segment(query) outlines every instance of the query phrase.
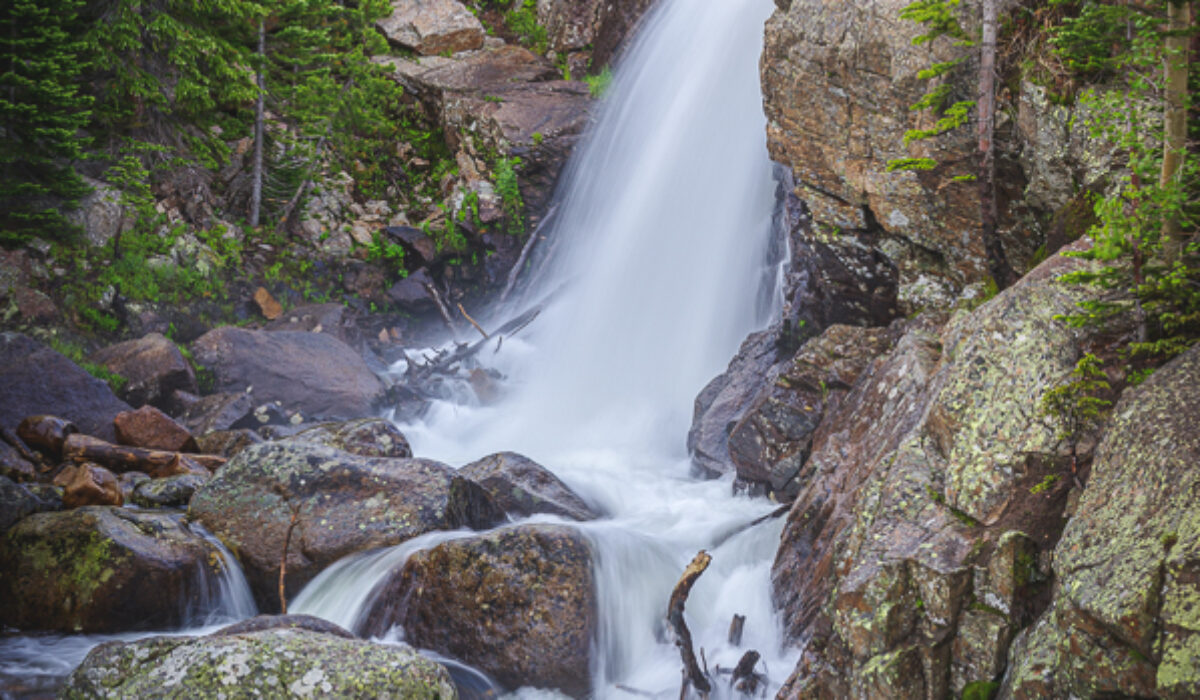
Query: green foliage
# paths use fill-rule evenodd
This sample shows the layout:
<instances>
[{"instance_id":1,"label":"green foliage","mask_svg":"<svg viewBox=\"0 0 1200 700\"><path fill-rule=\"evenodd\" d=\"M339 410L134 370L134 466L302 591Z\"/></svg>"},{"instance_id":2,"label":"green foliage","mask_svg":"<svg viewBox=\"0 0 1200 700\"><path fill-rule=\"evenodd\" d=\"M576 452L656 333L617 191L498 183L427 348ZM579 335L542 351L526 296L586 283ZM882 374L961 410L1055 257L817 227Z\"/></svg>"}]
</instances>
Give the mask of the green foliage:
<instances>
[{"instance_id":1,"label":"green foliage","mask_svg":"<svg viewBox=\"0 0 1200 700\"><path fill-rule=\"evenodd\" d=\"M548 46L548 37L546 29L539 24L537 18L537 0L523 0L521 6L506 13L505 21L509 29L515 34L518 41L523 45L539 54L545 54Z\"/></svg>"},{"instance_id":2,"label":"green foliage","mask_svg":"<svg viewBox=\"0 0 1200 700\"><path fill-rule=\"evenodd\" d=\"M1051 489L1062 478L1057 474L1047 474L1042 480L1042 481L1030 488L1030 495L1038 495Z\"/></svg>"},{"instance_id":3,"label":"green foliage","mask_svg":"<svg viewBox=\"0 0 1200 700\"><path fill-rule=\"evenodd\" d=\"M991 700L996 697L1000 690L1001 684L993 681L975 681L965 685L962 694L962 700Z\"/></svg>"},{"instance_id":4,"label":"green foliage","mask_svg":"<svg viewBox=\"0 0 1200 700\"><path fill-rule=\"evenodd\" d=\"M1056 429L1056 437L1070 445L1073 454L1078 443L1086 435L1098 429L1105 417L1112 402L1104 397L1110 386L1098 357L1088 352L1077 363L1070 376L1070 380L1048 391L1039 402L1039 415L1048 419Z\"/></svg>"},{"instance_id":5,"label":"green foliage","mask_svg":"<svg viewBox=\"0 0 1200 700\"><path fill-rule=\"evenodd\" d=\"M89 189L71 166L82 157L86 139L79 134L90 118L91 98L79 93L85 66L77 16L82 0L5 0L0 9L0 173L0 244L17 244L35 236L64 239L76 232L60 212L60 207L72 208Z\"/></svg>"},{"instance_id":6,"label":"green foliage","mask_svg":"<svg viewBox=\"0 0 1200 700\"><path fill-rule=\"evenodd\" d=\"M586 76L584 81L587 83L591 97L595 99L600 99L606 94L611 85L613 77L611 70L607 65L598 74Z\"/></svg>"},{"instance_id":7,"label":"green foliage","mask_svg":"<svg viewBox=\"0 0 1200 700\"><path fill-rule=\"evenodd\" d=\"M957 46L972 46L975 42L969 38L957 19L960 0L916 0L901 10L899 18L925 25L926 31L912 40L913 45L923 45L941 37L953 38ZM960 127L968 122L976 103L972 100L957 100L947 106L953 89L948 82L940 82L910 107L911 111L932 111L939 117L932 128L907 130L902 142L906 148L913 142L937 137ZM901 158L888 161L886 172L933 170L938 162L930 158ZM939 62L918 72L918 78L925 80L945 80L953 70L965 61L965 56L951 61ZM965 180L969 176L958 176L955 181Z\"/></svg>"},{"instance_id":8,"label":"green foliage","mask_svg":"<svg viewBox=\"0 0 1200 700\"><path fill-rule=\"evenodd\" d=\"M494 165L495 185L496 191L501 199L501 205L505 220L505 226L508 233L518 235L525 232L524 209L524 202L520 192L518 178L516 170L521 164L520 158L506 158L502 157L497 159Z\"/></svg>"},{"instance_id":9,"label":"green foliage","mask_svg":"<svg viewBox=\"0 0 1200 700\"><path fill-rule=\"evenodd\" d=\"M1128 162L1113 195L1095 200L1096 223L1087 231L1095 245L1077 256L1098 263L1091 268L1070 273L1061 279L1067 283L1092 285L1108 292L1102 298L1081 303L1079 312L1065 319L1074 326L1104 325L1116 317L1136 318L1140 337L1128 347L1129 355L1165 361L1200 340L1200 241L1194 233L1200 225L1200 161L1193 152L1185 152L1178 176L1165 184L1161 183L1164 135L1160 87L1164 48L1159 18L1140 7L1085 1L1076 20L1068 18L1051 32L1051 40L1065 62L1079 71L1082 78L1121 76L1121 82L1089 90L1081 98L1091 117L1088 125L1094 138L1107 140ZM1166 221L1177 221L1182 231L1192 233L1176 259L1164 255Z\"/></svg>"},{"instance_id":10,"label":"green foliage","mask_svg":"<svg viewBox=\"0 0 1200 700\"><path fill-rule=\"evenodd\" d=\"M119 393L129 381L126 377L110 370L103 365L87 361L85 350L81 345L64 340L60 335L49 338L48 343L53 349L69 359L93 376L107 383L114 393Z\"/></svg>"}]
</instances>

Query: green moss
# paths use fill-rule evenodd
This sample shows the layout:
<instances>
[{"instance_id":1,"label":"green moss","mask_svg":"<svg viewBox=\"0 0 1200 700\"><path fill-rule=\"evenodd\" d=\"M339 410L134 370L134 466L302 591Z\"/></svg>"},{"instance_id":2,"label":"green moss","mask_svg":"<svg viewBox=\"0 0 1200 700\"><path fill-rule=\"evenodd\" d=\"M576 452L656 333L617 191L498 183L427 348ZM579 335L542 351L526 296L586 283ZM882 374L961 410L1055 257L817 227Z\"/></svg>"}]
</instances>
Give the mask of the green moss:
<instances>
[{"instance_id":1,"label":"green moss","mask_svg":"<svg viewBox=\"0 0 1200 700\"><path fill-rule=\"evenodd\" d=\"M962 694L962 700L991 700L998 694L1000 687L999 683L992 681L975 681L965 685Z\"/></svg>"}]
</instances>

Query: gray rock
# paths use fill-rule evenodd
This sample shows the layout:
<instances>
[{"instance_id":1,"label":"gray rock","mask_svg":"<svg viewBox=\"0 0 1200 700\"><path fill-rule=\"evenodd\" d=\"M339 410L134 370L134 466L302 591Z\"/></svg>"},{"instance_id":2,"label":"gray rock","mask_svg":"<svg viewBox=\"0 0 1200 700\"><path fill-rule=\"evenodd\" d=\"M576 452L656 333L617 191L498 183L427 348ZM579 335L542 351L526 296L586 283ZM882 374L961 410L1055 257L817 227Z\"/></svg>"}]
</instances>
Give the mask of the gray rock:
<instances>
[{"instance_id":1,"label":"gray rock","mask_svg":"<svg viewBox=\"0 0 1200 700\"><path fill-rule=\"evenodd\" d=\"M553 514L580 521L595 519L600 516L565 484L546 468L523 456L512 452L494 454L460 468L457 473L478 483L490 493L497 504L509 515L523 517L538 513Z\"/></svg>"},{"instance_id":2,"label":"gray rock","mask_svg":"<svg viewBox=\"0 0 1200 700\"><path fill-rule=\"evenodd\" d=\"M485 32L483 25L468 9L456 0L394 0L392 14L376 23L379 29L392 43L425 55L437 55L481 48L484 44Z\"/></svg>"},{"instance_id":3,"label":"gray rock","mask_svg":"<svg viewBox=\"0 0 1200 700\"><path fill-rule=\"evenodd\" d=\"M405 435L392 423L382 418L373 418L337 423L328 423L305 429L285 439L290 441L317 444L341 450L355 455L367 457L408 458L414 456Z\"/></svg>"},{"instance_id":4,"label":"gray rock","mask_svg":"<svg viewBox=\"0 0 1200 700\"><path fill-rule=\"evenodd\" d=\"M126 378L128 382L121 390L121 398L134 406L151 405L166 410L170 407L172 394L176 389L194 393L197 389L195 376L191 367L175 344L160 333L151 333L139 339L119 343L96 352L89 359Z\"/></svg>"},{"instance_id":5,"label":"gray rock","mask_svg":"<svg viewBox=\"0 0 1200 700\"><path fill-rule=\"evenodd\" d=\"M197 489L201 487L209 478L203 475L197 474L183 474L164 478L145 480L135 486L132 492L131 501L138 505L149 508L165 508L186 507Z\"/></svg>"}]
</instances>

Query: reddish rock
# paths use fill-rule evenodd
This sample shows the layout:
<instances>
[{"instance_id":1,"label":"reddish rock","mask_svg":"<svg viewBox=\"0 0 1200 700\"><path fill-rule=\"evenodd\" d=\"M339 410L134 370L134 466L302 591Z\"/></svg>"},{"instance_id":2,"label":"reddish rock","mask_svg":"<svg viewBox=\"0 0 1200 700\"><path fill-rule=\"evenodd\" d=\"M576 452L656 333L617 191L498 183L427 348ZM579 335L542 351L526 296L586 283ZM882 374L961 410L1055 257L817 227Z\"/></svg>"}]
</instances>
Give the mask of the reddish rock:
<instances>
[{"instance_id":1,"label":"reddish rock","mask_svg":"<svg viewBox=\"0 0 1200 700\"><path fill-rule=\"evenodd\" d=\"M139 339L119 343L96 352L89 359L126 378L128 382L120 391L122 398L136 406L148 404L167 410L171 408L172 395L176 390L193 393L197 391L196 380L192 368L173 341L158 333L151 333Z\"/></svg>"},{"instance_id":2,"label":"reddish rock","mask_svg":"<svg viewBox=\"0 0 1200 700\"><path fill-rule=\"evenodd\" d=\"M183 426L157 408L148 405L135 410L118 414L114 421L118 442L123 445L178 452L197 452L198 448L195 439Z\"/></svg>"},{"instance_id":3,"label":"reddish rock","mask_svg":"<svg viewBox=\"0 0 1200 700\"><path fill-rule=\"evenodd\" d=\"M268 290L263 287L259 287L255 292L253 298L256 304L265 318L269 320L274 320L280 317L283 313L282 305L272 296Z\"/></svg>"},{"instance_id":4,"label":"reddish rock","mask_svg":"<svg viewBox=\"0 0 1200 700\"><path fill-rule=\"evenodd\" d=\"M56 478L55 483L64 487L63 503L66 508L75 508L85 506L123 506L124 499L121 487L115 475L106 469L95 464L87 463L76 467L69 467Z\"/></svg>"},{"instance_id":5,"label":"reddish rock","mask_svg":"<svg viewBox=\"0 0 1200 700\"><path fill-rule=\"evenodd\" d=\"M17 436L28 446L34 448L55 459L61 458L64 443L70 435L78 432L78 428L71 422L56 416L44 415L28 416L17 426Z\"/></svg>"},{"instance_id":6,"label":"reddish rock","mask_svg":"<svg viewBox=\"0 0 1200 700\"><path fill-rule=\"evenodd\" d=\"M552 525L526 525L500 529L480 536L450 541L413 555L386 585L369 615L366 634L380 634L395 624L402 624L409 643L450 655L487 672L508 687L531 686L558 689L575 697L586 697L590 690L589 653L597 619L591 553L585 539L574 528Z\"/></svg>"}]
</instances>

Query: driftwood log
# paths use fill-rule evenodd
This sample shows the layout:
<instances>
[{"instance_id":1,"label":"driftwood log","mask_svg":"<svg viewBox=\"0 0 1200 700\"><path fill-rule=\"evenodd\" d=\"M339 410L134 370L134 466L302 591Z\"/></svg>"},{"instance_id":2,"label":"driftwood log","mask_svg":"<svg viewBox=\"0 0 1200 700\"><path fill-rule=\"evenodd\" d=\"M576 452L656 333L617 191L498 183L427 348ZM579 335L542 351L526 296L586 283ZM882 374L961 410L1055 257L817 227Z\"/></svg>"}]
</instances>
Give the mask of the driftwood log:
<instances>
[{"instance_id":1,"label":"driftwood log","mask_svg":"<svg viewBox=\"0 0 1200 700\"><path fill-rule=\"evenodd\" d=\"M763 680L762 676L754 671L761 656L757 651L749 650L742 656L734 670L730 683L739 691L746 694L755 694L761 680Z\"/></svg>"},{"instance_id":2,"label":"driftwood log","mask_svg":"<svg viewBox=\"0 0 1200 700\"><path fill-rule=\"evenodd\" d=\"M713 687L705 672L701 669L697 661L690 632L684 619L684 607L691 589L697 579L708 568L712 556L702 549L687 567L674 589L669 599L667 619L675 633L676 643L679 648L684 666L684 691L689 684L699 692L702 697L707 697Z\"/></svg>"},{"instance_id":3,"label":"driftwood log","mask_svg":"<svg viewBox=\"0 0 1200 700\"><path fill-rule=\"evenodd\" d=\"M187 473L208 473L224 465L227 460L223 457L213 455L191 454L116 445L94 437L76 433L66 437L63 449L63 459L77 463L94 462L117 472L138 471L146 473L155 478Z\"/></svg>"}]
</instances>

